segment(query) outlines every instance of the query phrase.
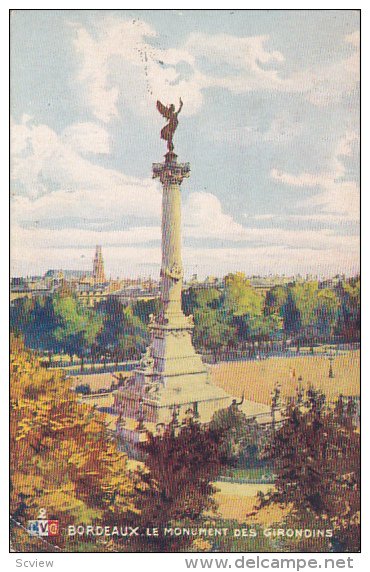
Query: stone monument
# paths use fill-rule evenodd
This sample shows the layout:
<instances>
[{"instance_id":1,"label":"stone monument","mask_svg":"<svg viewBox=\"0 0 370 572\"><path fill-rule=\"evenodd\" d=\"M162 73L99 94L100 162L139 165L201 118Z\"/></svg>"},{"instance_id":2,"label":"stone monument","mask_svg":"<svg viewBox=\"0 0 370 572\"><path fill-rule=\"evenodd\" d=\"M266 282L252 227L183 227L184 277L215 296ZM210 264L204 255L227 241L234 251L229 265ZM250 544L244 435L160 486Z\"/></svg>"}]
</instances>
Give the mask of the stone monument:
<instances>
[{"instance_id":1,"label":"stone monument","mask_svg":"<svg viewBox=\"0 0 370 572\"><path fill-rule=\"evenodd\" d=\"M196 353L192 343L193 321L192 316L184 316L181 305L181 297L183 277L183 270L181 252L181 186L184 180L190 176L190 163L177 163L177 156L174 151L173 136L178 124L177 117L182 107L181 99L179 109L176 113L174 105L167 107L157 101L157 108L169 122L161 131L161 137L167 141L167 152L163 163L153 163L153 178L159 178L163 188L162 209L162 252L161 275L161 296L163 309L157 317L152 316L150 322L151 342L137 370L116 396L116 409L125 420L125 432L129 431L130 419L136 421L133 431L139 431L153 424L169 423L175 416L180 423L190 412L202 422L208 422L217 409L228 407L233 399L220 388L212 384L207 366L203 363L200 355Z\"/></svg>"}]
</instances>

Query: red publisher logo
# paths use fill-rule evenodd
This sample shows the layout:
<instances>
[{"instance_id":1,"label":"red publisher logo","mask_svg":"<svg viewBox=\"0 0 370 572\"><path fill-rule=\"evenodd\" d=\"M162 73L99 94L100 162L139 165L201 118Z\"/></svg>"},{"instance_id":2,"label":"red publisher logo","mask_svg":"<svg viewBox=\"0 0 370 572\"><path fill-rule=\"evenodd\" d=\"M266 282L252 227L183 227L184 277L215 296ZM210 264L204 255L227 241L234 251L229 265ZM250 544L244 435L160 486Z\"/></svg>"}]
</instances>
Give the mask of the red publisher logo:
<instances>
[{"instance_id":1,"label":"red publisher logo","mask_svg":"<svg viewBox=\"0 0 370 572\"><path fill-rule=\"evenodd\" d=\"M48 536L57 536L59 533L59 521L57 520L48 520Z\"/></svg>"}]
</instances>

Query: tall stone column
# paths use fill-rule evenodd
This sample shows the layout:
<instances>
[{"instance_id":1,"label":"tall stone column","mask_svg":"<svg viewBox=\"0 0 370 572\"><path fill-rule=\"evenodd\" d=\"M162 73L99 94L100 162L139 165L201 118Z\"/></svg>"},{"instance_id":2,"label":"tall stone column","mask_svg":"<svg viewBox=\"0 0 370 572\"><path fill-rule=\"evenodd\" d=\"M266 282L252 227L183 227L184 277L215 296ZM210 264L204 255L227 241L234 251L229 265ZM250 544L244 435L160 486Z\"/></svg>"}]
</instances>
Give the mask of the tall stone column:
<instances>
[{"instance_id":1,"label":"tall stone column","mask_svg":"<svg viewBox=\"0 0 370 572\"><path fill-rule=\"evenodd\" d=\"M181 298L183 278L183 270L181 252L181 186L184 179L190 177L190 163L177 163L177 156L170 145L170 150L166 153L164 163L154 163L152 168L153 178L159 178L163 188L162 207L162 242L161 291L162 311L157 317L153 316L149 325L151 333L151 342L132 378L116 397L116 409L126 420L126 428L121 432L131 439L136 439L143 427L152 428L158 423L169 423L175 414L181 422L191 411L196 417L205 422L209 421L215 411L230 404L231 399L221 388L214 386L211 382L208 369L194 348L192 342L192 334L194 327L192 316L184 316L181 305ZM134 419L137 424L130 430L130 419Z\"/></svg>"},{"instance_id":2,"label":"tall stone column","mask_svg":"<svg viewBox=\"0 0 370 572\"><path fill-rule=\"evenodd\" d=\"M190 175L190 163L177 163L177 155L169 151L165 156L165 163L153 163L153 178L159 178L163 186L162 209L162 238L161 293L163 305L163 310L158 319L158 323L173 325L178 325L185 321L181 306L181 298L183 275L181 252L181 182Z\"/></svg>"}]
</instances>

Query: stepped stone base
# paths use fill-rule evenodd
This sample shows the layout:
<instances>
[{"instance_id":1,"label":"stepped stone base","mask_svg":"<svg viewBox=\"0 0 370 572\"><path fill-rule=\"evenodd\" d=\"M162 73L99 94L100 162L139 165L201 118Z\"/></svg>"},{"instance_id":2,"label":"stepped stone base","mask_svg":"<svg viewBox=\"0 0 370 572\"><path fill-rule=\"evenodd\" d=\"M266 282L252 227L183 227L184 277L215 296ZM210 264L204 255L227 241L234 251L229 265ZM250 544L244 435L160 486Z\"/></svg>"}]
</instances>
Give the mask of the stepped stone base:
<instances>
[{"instance_id":1,"label":"stepped stone base","mask_svg":"<svg viewBox=\"0 0 370 572\"><path fill-rule=\"evenodd\" d=\"M209 422L215 411L229 406L233 399L220 388L212 384L207 366L203 363L200 355L196 353L192 344L191 335L193 325L191 321L181 313L175 318L171 317L171 325L165 323L165 318L151 324L152 340L139 368L128 382L116 395L116 410L122 418L135 419L142 425L148 424L168 423L173 419L174 411L179 422L191 412L201 422Z\"/></svg>"}]
</instances>

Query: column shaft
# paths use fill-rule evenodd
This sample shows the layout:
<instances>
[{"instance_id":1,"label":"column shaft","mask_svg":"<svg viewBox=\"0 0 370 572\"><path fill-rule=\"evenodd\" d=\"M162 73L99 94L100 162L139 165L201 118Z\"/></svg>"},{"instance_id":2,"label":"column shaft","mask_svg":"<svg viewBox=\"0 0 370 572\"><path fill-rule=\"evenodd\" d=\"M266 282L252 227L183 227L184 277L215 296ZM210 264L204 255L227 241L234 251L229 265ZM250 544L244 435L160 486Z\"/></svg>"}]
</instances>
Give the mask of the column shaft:
<instances>
[{"instance_id":1,"label":"column shaft","mask_svg":"<svg viewBox=\"0 0 370 572\"><path fill-rule=\"evenodd\" d=\"M164 305L164 313L168 316L181 313L182 268L181 249L181 199L180 184L167 182L163 187L162 212L162 294Z\"/></svg>"}]
</instances>

